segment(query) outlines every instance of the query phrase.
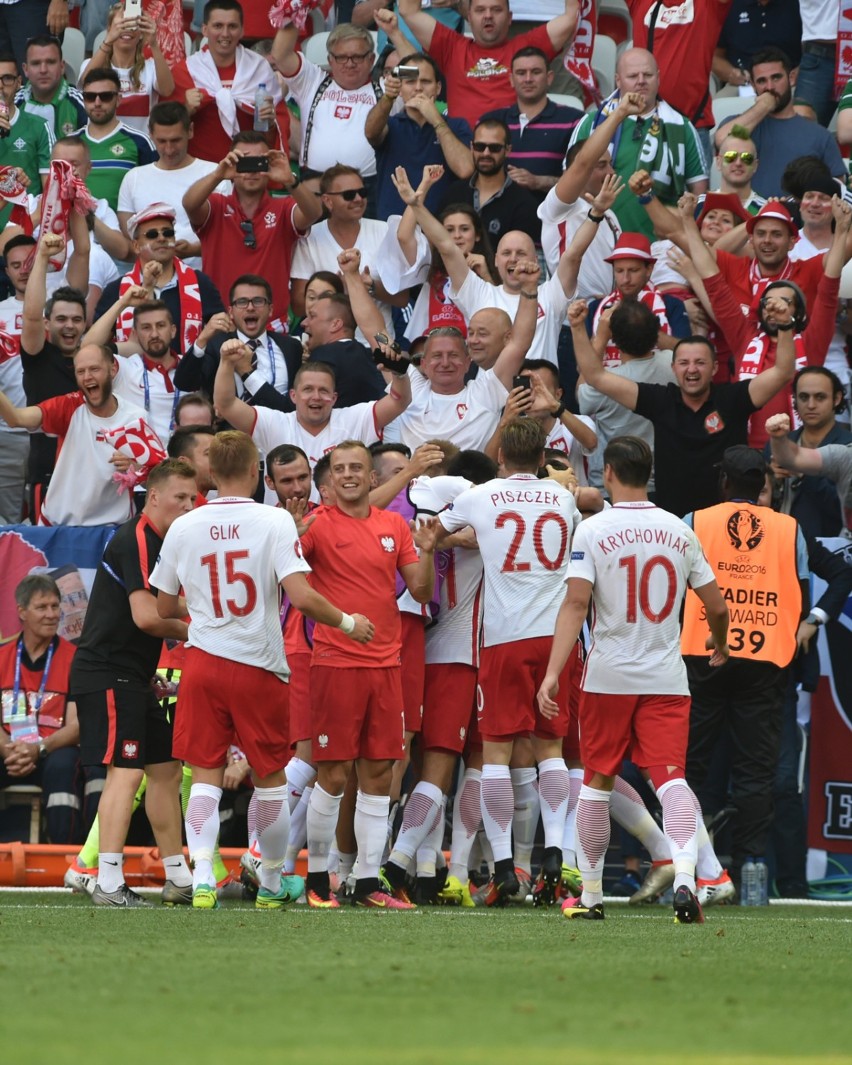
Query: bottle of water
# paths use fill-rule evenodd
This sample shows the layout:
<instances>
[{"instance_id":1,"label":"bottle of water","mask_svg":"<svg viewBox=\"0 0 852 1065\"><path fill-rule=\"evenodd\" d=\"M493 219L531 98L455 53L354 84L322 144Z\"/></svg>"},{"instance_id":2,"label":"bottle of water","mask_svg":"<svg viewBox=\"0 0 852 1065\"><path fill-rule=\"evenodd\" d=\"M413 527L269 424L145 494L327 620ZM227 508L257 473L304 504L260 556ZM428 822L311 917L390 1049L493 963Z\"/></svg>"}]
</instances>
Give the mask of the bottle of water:
<instances>
[{"instance_id":1,"label":"bottle of water","mask_svg":"<svg viewBox=\"0 0 852 1065\"><path fill-rule=\"evenodd\" d=\"M756 900L753 905L760 906L769 906L769 900L768 866L763 858L757 857L754 862L756 879Z\"/></svg>"},{"instance_id":2,"label":"bottle of water","mask_svg":"<svg viewBox=\"0 0 852 1065\"><path fill-rule=\"evenodd\" d=\"M260 82L255 95L254 106L254 112L253 129L256 131L267 132L270 128L268 119L261 118L261 111L267 104L270 98L270 94L267 91L265 82Z\"/></svg>"},{"instance_id":3,"label":"bottle of water","mask_svg":"<svg viewBox=\"0 0 852 1065\"><path fill-rule=\"evenodd\" d=\"M740 906L754 906L758 905L758 873L757 866L753 857L748 857L741 868Z\"/></svg>"}]
</instances>

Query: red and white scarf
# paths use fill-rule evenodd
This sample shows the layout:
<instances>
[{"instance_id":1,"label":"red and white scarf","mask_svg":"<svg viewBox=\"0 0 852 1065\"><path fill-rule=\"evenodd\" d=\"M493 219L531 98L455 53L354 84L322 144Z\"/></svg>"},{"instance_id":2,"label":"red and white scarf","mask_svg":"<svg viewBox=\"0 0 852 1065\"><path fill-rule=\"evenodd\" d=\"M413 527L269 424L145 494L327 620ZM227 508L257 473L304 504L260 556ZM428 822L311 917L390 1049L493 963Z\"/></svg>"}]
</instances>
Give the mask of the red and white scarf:
<instances>
[{"instance_id":1,"label":"red and white scarf","mask_svg":"<svg viewBox=\"0 0 852 1065\"><path fill-rule=\"evenodd\" d=\"M566 50L563 63L566 70L581 83L584 91L585 103L588 107L591 103L600 104L601 94L592 67L591 62L596 32L597 16L594 0L581 0L579 9L577 29L572 42Z\"/></svg>"},{"instance_id":2,"label":"red and white scarf","mask_svg":"<svg viewBox=\"0 0 852 1065\"><path fill-rule=\"evenodd\" d=\"M754 258L749 264L749 282L752 293L752 299L751 310L756 312L759 301L768 285L777 281L789 280L793 273L793 263L787 258L781 271L776 275L767 277L762 274L758 261Z\"/></svg>"},{"instance_id":3,"label":"red and white scarf","mask_svg":"<svg viewBox=\"0 0 852 1065\"><path fill-rule=\"evenodd\" d=\"M448 292L450 282L446 275L438 274L431 281L428 288L428 312L427 332L435 328L444 327L456 327L461 331L463 336L467 336L467 327L463 314L449 297Z\"/></svg>"},{"instance_id":4,"label":"red and white scarf","mask_svg":"<svg viewBox=\"0 0 852 1065\"><path fill-rule=\"evenodd\" d=\"M91 195L84 182L74 174L71 163L61 160L52 160L49 165L49 170L43 189L41 201L40 230L41 236L48 233L61 235L66 243L62 250L50 258L48 268L53 271L61 270L66 260L70 214L72 210L84 216L96 210L98 204Z\"/></svg>"},{"instance_id":5,"label":"red and white scarf","mask_svg":"<svg viewBox=\"0 0 852 1065\"><path fill-rule=\"evenodd\" d=\"M173 265L177 275L180 309L180 321L176 323L181 341L180 351L185 354L197 338L203 325L202 308L198 278L196 273L192 268L187 266L178 258L174 258ZM133 330L133 307L129 306L123 310L116 324L116 338L118 342L128 341ZM119 295L123 295L131 287L144 285L142 277L142 264L138 259L132 271L122 277L120 282Z\"/></svg>"},{"instance_id":6,"label":"red and white scarf","mask_svg":"<svg viewBox=\"0 0 852 1065\"><path fill-rule=\"evenodd\" d=\"M667 335L671 335L663 297L654 285L650 285L638 293L636 299L646 305L658 319L660 330ZM600 301L593 320L593 336L597 331L602 313L615 304L624 301L617 289ZM607 343L603 358L603 365L607 370L621 365L621 352L611 337Z\"/></svg>"},{"instance_id":7,"label":"red and white scarf","mask_svg":"<svg viewBox=\"0 0 852 1065\"><path fill-rule=\"evenodd\" d=\"M32 221L27 207L28 201L28 196L26 188L17 178L17 168L10 166L1 166L0 171L0 199L13 205L7 224L21 227L26 235L32 235L33 229Z\"/></svg>"},{"instance_id":8,"label":"red and white scarf","mask_svg":"<svg viewBox=\"0 0 852 1065\"><path fill-rule=\"evenodd\" d=\"M751 380L770 366L775 365L774 353L777 340L764 332L760 332L751 341L738 361L736 380ZM805 367L809 362L802 334L795 334L794 341L796 354L795 367L797 371ZM782 392L786 399L786 412L790 416L793 427L798 428L801 424L792 401L792 389L788 384ZM773 355L771 363L766 364L771 351Z\"/></svg>"}]
</instances>

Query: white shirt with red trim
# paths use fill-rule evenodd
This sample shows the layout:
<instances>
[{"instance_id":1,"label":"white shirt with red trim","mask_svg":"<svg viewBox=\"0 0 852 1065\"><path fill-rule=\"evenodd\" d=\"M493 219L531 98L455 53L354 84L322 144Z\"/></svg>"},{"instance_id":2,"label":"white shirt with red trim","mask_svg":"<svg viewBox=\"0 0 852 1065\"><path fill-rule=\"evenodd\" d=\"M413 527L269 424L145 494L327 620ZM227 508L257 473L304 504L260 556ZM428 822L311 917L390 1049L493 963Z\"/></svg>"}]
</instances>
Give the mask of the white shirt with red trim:
<instances>
[{"instance_id":1,"label":"white shirt with red trim","mask_svg":"<svg viewBox=\"0 0 852 1065\"><path fill-rule=\"evenodd\" d=\"M429 381L413 366L408 372L413 401L404 412L386 427L384 437L386 441L402 442L412 449L431 439L449 440L462 450L484 448L496 429L508 392L492 370L481 371L457 393L445 395L434 392Z\"/></svg>"},{"instance_id":2,"label":"white shirt with red trim","mask_svg":"<svg viewBox=\"0 0 852 1065\"><path fill-rule=\"evenodd\" d=\"M452 532L469 525L476 533L484 568L484 646L488 647L540 636L552 636L564 592L562 585L574 531L581 519L573 494L555 481L538 479L536 475L523 473L496 479L473 487L460 495L439 517L445 529Z\"/></svg>"},{"instance_id":3,"label":"white shirt with red trim","mask_svg":"<svg viewBox=\"0 0 852 1065\"><path fill-rule=\"evenodd\" d=\"M593 584L592 644L585 665L583 687L585 691L619 694L689 695L686 670L680 650L680 608L688 585L697 589L715 580L695 532L677 517L649 502L619 503L583 521L574 537L566 579L580 578Z\"/></svg>"},{"instance_id":4,"label":"white shirt with red trim","mask_svg":"<svg viewBox=\"0 0 852 1065\"><path fill-rule=\"evenodd\" d=\"M551 274L555 273L559 260L588 216L590 206L581 198L571 204L564 204L557 195L555 189L551 189L537 209L537 213L542 222L542 248L547 266ZM595 236L581 263L578 278L577 297L586 299L601 298L613 290L613 277L612 266L604 261L613 251L621 227L612 211L607 211L603 222L598 224Z\"/></svg>"},{"instance_id":5,"label":"white shirt with red trim","mask_svg":"<svg viewBox=\"0 0 852 1065\"><path fill-rule=\"evenodd\" d=\"M436 563L440 580L439 591L439 608L436 620L426 631L425 660L427 664L459 663L478 667L482 619L482 560L478 549L450 548L436 553ZM409 495L417 510L418 518L437 515L462 493L474 485L460 476L418 477L409 487Z\"/></svg>"},{"instance_id":6,"label":"white shirt with red trim","mask_svg":"<svg viewBox=\"0 0 852 1065\"><path fill-rule=\"evenodd\" d=\"M27 402L23 384L23 370L20 354L20 336L22 325L21 314L22 302L12 297L0 303L0 389L15 407L27 407ZM0 417L0 431L25 435L27 429L11 429L4 420Z\"/></svg>"},{"instance_id":7,"label":"white shirt with red trim","mask_svg":"<svg viewBox=\"0 0 852 1065\"><path fill-rule=\"evenodd\" d=\"M588 486L588 457L594 453L594 449L589 450L583 447L561 421L557 418L547 437L545 448L559 450L565 454L580 486ZM596 431L594 420L586 415L576 415L591 431Z\"/></svg>"},{"instance_id":8,"label":"white shirt with red trim","mask_svg":"<svg viewBox=\"0 0 852 1065\"><path fill-rule=\"evenodd\" d=\"M86 404L80 391L44 400L38 405L42 412L42 428L45 434L59 437L57 461L42 507L44 524L90 526L125 522L134 514L133 493L126 491L120 493L113 478L117 468L108 461L116 450L132 457L141 466L148 466L165 457L165 449L150 425L143 409L130 403L122 397L116 396L117 410L107 418L94 415Z\"/></svg>"},{"instance_id":9,"label":"white shirt with red trim","mask_svg":"<svg viewBox=\"0 0 852 1065\"><path fill-rule=\"evenodd\" d=\"M310 573L310 567L301 554L301 547L293 518L283 509L263 506L245 498L220 497L174 521L167 533L149 583L164 592L176 595L183 589L190 618L188 646L197 647L211 655L268 670L284 679L289 675L279 614L280 594L279 581L294 573Z\"/></svg>"},{"instance_id":10,"label":"white shirt with red trim","mask_svg":"<svg viewBox=\"0 0 852 1065\"><path fill-rule=\"evenodd\" d=\"M149 423L162 441L167 441L174 429L174 417L176 406L181 394L175 387L173 382L176 365L167 371L154 361L138 353L125 358L117 358L118 370L113 382L114 393L145 410ZM146 398L146 381L147 385L147 403Z\"/></svg>"},{"instance_id":11,"label":"white shirt with red trim","mask_svg":"<svg viewBox=\"0 0 852 1065\"><path fill-rule=\"evenodd\" d=\"M296 412L282 412L262 407L255 408L255 423L251 434L263 461L272 449L282 444L297 445L307 454L312 469L323 456L343 440L359 440L367 446L383 438L376 424L375 415L376 400L343 408L333 408L328 422L318 434L311 434L299 421ZM267 487L264 502L274 506L279 502L275 494ZM312 502L320 502L319 494L314 486L311 496Z\"/></svg>"},{"instance_id":12,"label":"white shirt with red trim","mask_svg":"<svg viewBox=\"0 0 852 1065\"><path fill-rule=\"evenodd\" d=\"M553 276L538 288L537 323L532 343L527 353L528 359L544 359L557 366L557 348L560 330L565 318L570 299L566 297L559 277ZM483 280L470 270L461 287L457 291L452 285L448 293L469 324L472 317L479 310L496 307L505 311L514 322L521 298L519 293L510 293L501 285L494 285Z\"/></svg>"}]
</instances>

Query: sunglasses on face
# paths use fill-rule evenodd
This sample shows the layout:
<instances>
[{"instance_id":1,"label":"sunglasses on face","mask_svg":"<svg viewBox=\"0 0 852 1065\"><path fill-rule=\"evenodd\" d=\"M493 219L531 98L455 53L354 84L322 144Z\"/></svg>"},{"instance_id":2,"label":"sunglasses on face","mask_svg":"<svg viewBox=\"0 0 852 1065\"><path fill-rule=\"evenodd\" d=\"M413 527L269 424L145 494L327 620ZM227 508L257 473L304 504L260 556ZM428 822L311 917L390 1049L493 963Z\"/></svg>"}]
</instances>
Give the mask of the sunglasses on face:
<instances>
[{"instance_id":1,"label":"sunglasses on face","mask_svg":"<svg viewBox=\"0 0 852 1065\"><path fill-rule=\"evenodd\" d=\"M721 157L724 163L729 164L733 163L739 158L742 163L748 166L754 162L755 157L753 153L745 151L741 152L731 150L722 153Z\"/></svg>"},{"instance_id":2,"label":"sunglasses on face","mask_svg":"<svg viewBox=\"0 0 852 1065\"><path fill-rule=\"evenodd\" d=\"M474 151L481 153L499 154L506 151L506 145L486 142L474 141L471 146Z\"/></svg>"},{"instance_id":3,"label":"sunglasses on face","mask_svg":"<svg viewBox=\"0 0 852 1065\"><path fill-rule=\"evenodd\" d=\"M152 228L147 230L142 233L143 237L148 240L154 240L161 236L167 239L172 239L175 235L175 229L171 227L165 227L160 229L156 228Z\"/></svg>"},{"instance_id":4,"label":"sunglasses on face","mask_svg":"<svg viewBox=\"0 0 852 1065\"><path fill-rule=\"evenodd\" d=\"M250 306L253 308L261 308L270 304L270 300L264 296L257 296L249 298L245 297L237 298L232 301L232 306L239 309L245 309Z\"/></svg>"},{"instance_id":5,"label":"sunglasses on face","mask_svg":"<svg viewBox=\"0 0 852 1065\"><path fill-rule=\"evenodd\" d=\"M244 246L249 249L255 249L257 245L255 233L252 221L247 220L240 222L240 228L244 236Z\"/></svg>"},{"instance_id":6,"label":"sunglasses on face","mask_svg":"<svg viewBox=\"0 0 852 1065\"><path fill-rule=\"evenodd\" d=\"M82 95L85 103L92 103L99 100L106 103L109 103L115 100L119 94L116 90L110 91L83 91Z\"/></svg>"},{"instance_id":7,"label":"sunglasses on face","mask_svg":"<svg viewBox=\"0 0 852 1065\"><path fill-rule=\"evenodd\" d=\"M332 53L328 53L330 59L342 64L355 65L365 60L369 56L373 54L371 50L366 52L352 55L336 55Z\"/></svg>"},{"instance_id":8,"label":"sunglasses on face","mask_svg":"<svg viewBox=\"0 0 852 1065\"><path fill-rule=\"evenodd\" d=\"M329 192L325 195L336 196L341 196L345 202L352 202L357 198L366 199L368 194L366 187L361 187L357 189L352 189L336 192Z\"/></svg>"}]
</instances>

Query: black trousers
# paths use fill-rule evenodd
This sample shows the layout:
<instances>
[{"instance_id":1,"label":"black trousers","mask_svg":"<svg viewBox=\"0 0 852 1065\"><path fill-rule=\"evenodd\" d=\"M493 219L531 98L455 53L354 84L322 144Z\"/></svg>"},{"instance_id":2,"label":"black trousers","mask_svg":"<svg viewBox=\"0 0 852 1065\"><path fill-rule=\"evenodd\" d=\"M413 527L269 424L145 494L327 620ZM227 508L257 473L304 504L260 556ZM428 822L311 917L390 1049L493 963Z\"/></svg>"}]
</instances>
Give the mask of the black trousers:
<instances>
[{"instance_id":1,"label":"black trousers","mask_svg":"<svg viewBox=\"0 0 852 1065\"><path fill-rule=\"evenodd\" d=\"M686 770L687 782L698 793L707 776L720 735L726 726L730 745L732 802L737 811L732 830L732 876L738 882L740 869L747 856L766 856L773 813L773 794L780 749L784 701L789 671L771 664L732 658L721 668L711 668L705 658L687 655L686 660L692 703Z\"/></svg>"}]
</instances>

